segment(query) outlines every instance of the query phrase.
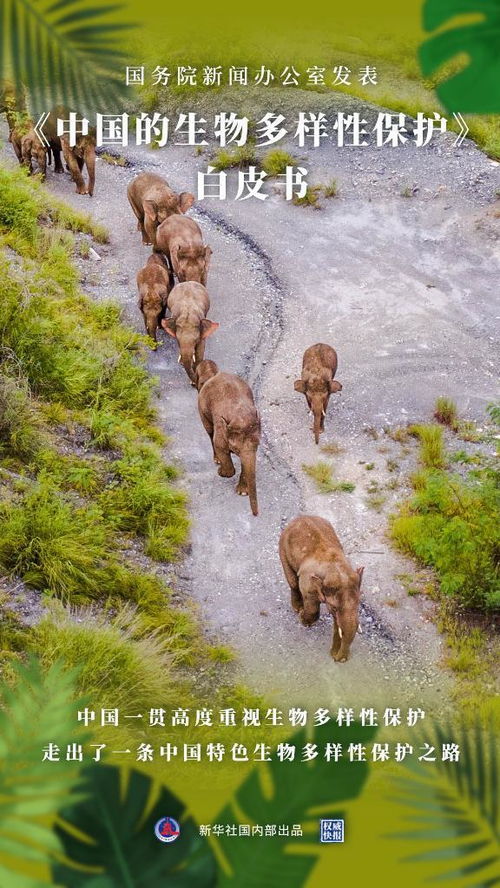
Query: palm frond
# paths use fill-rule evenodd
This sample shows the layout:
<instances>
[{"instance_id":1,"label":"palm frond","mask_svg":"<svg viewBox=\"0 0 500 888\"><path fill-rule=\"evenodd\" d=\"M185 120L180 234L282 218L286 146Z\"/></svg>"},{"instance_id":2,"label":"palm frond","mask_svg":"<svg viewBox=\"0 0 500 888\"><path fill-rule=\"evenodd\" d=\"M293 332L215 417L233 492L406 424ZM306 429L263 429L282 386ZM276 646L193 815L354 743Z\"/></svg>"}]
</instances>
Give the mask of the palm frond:
<instances>
[{"instance_id":1,"label":"palm frond","mask_svg":"<svg viewBox=\"0 0 500 888\"><path fill-rule=\"evenodd\" d=\"M65 744L74 741L74 722L73 677L59 666L54 666L44 675L34 661L28 668L18 667L15 686L2 688L2 708L0 712L0 884L14 888L37 888L48 883L30 877L24 873L24 861L47 866L61 845L50 824L60 807L67 802L78 781L78 767L64 760L60 763L43 762L43 747L52 742L57 742L65 752Z\"/></svg>"},{"instance_id":2,"label":"palm frond","mask_svg":"<svg viewBox=\"0 0 500 888\"><path fill-rule=\"evenodd\" d=\"M110 3L87 3L82 6L81 0L60 0L52 4L46 0L3 0L3 27L0 36L0 77L13 79L16 85L24 84L29 91L33 113L41 113L61 103L86 114L97 111L118 110L115 105L124 92L124 68L126 60L119 43L121 32L134 26L129 23L109 21L108 17L122 8L122 4Z\"/></svg>"},{"instance_id":3,"label":"palm frond","mask_svg":"<svg viewBox=\"0 0 500 888\"><path fill-rule=\"evenodd\" d=\"M500 877L498 846L499 840L498 783L498 754L493 724L487 730L479 723L472 729L463 724L458 726L449 725L445 732L440 726L418 737L436 748L437 761L431 764L409 760L404 776L395 777L396 793L394 797L401 809L401 817L409 826L391 837L411 842L425 843L425 848L405 858L407 862L428 861L435 862L437 866L433 881L441 881L467 879L467 885L478 886L497 884ZM460 748L459 762L440 761L441 744L454 741Z\"/></svg>"}]
</instances>

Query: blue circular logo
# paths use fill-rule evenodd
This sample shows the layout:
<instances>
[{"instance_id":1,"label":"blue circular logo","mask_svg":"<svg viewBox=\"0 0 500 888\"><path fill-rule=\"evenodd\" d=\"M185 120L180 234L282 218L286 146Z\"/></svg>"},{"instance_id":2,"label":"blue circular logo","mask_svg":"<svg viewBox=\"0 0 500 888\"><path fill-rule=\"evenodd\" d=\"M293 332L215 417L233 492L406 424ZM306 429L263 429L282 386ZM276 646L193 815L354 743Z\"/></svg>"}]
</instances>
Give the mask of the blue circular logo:
<instances>
[{"instance_id":1,"label":"blue circular logo","mask_svg":"<svg viewBox=\"0 0 500 888\"><path fill-rule=\"evenodd\" d=\"M167 816L160 819L156 824L154 830L156 836L159 841L166 843L170 843L174 841L179 837L180 831L180 827L177 821L171 817Z\"/></svg>"}]
</instances>

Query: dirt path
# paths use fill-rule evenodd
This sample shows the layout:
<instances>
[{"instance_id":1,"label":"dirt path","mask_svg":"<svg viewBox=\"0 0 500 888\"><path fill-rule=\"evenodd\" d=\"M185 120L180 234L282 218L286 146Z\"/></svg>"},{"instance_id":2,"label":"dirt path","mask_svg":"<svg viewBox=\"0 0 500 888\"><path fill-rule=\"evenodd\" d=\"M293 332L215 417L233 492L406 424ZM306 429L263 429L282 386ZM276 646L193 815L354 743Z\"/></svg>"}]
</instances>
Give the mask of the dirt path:
<instances>
[{"instance_id":1,"label":"dirt path","mask_svg":"<svg viewBox=\"0 0 500 888\"><path fill-rule=\"evenodd\" d=\"M440 142L439 150L384 149L375 154L323 147L307 158L318 182L337 177L341 194L318 211L290 206L274 191L267 202L206 201L193 211L214 251L209 279L212 318L221 325L206 351L224 369L244 375L254 387L265 430L258 469L260 517L252 518L247 499L235 496L235 481L218 478L212 463L209 443L198 419L195 394L176 360L175 342L168 340L148 359L149 370L159 378L161 423L172 438L171 453L185 471L183 482L190 495L193 524L190 552L178 571L178 581L197 599L210 631L237 651L242 680L286 705L352 703L371 706L379 699L440 706L449 696L452 681L439 664L443 646L429 617L429 604L406 594L398 577L414 568L390 549L384 535L387 514L406 491L402 485L413 458L382 429L429 418L436 396L448 394L470 418L483 419L485 405L495 396L495 323L498 319L499 258L492 210L499 168L467 142L459 151L449 137ZM303 628L292 611L276 551L280 528L301 510L320 514L333 522L354 565L365 564L362 628L347 664L337 665L328 658L332 624L325 614L310 631ZM196 170L206 168L206 160L181 147L153 151L126 149L132 167L119 168L98 160L96 193L92 201L75 195L69 178L50 176L47 186L77 208L90 211L111 230L111 244L101 249L102 261L82 260L83 285L93 297L119 299L131 324L142 329L136 304L135 275L147 257L126 199L126 185L140 170L153 169L167 176L174 188L195 190ZM315 448L303 398L292 391L305 346L322 339L338 349L343 395L332 399L322 444L337 442L344 450L332 458ZM302 464L331 458L337 478L355 482L355 492L319 495L302 471ZM411 199L399 194L407 184L419 189ZM385 502L371 509L374 485Z\"/></svg>"}]
</instances>

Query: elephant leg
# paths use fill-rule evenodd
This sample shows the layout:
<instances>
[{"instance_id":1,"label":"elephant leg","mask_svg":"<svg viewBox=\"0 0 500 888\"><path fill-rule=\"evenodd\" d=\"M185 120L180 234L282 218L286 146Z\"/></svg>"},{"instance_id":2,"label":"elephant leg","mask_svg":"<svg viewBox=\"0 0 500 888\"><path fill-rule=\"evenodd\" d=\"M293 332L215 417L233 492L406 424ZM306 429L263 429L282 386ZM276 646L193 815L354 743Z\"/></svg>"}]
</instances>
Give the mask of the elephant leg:
<instances>
[{"instance_id":1,"label":"elephant leg","mask_svg":"<svg viewBox=\"0 0 500 888\"><path fill-rule=\"evenodd\" d=\"M72 177L76 185L76 192L79 194L85 194L88 192L76 158L73 152L70 148L63 148L64 157Z\"/></svg>"},{"instance_id":2,"label":"elephant leg","mask_svg":"<svg viewBox=\"0 0 500 888\"><path fill-rule=\"evenodd\" d=\"M52 146L52 150L54 161L54 172L60 174L64 172L63 166L61 160L61 149L56 147Z\"/></svg>"},{"instance_id":3,"label":"elephant leg","mask_svg":"<svg viewBox=\"0 0 500 888\"><path fill-rule=\"evenodd\" d=\"M219 465L218 474L222 477L233 477L235 473L235 469L232 460L230 451L228 446L225 428L222 428L220 422L214 432L213 443L215 458Z\"/></svg>"},{"instance_id":4,"label":"elephant leg","mask_svg":"<svg viewBox=\"0 0 500 888\"><path fill-rule=\"evenodd\" d=\"M245 474L245 468L242 462L241 467L240 475L236 489L237 495L248 495L248 489L247 482Z\"/></svg>"},{"instance_id":5,"label":"elephant leg","mask_svg":"<svg viewBox=\"0 0 500 888\"><path fill-rule=\"evenodd\" d=\"M215 452L214 443L214 427L212 422L207 416L200 412L200 417L203 425L210 439L212 445L213 451L213 456L214 462L218 462Z\"/></svg>"},{"instance_id":6,"label":"elephant leg","mask_svg":"<svg viewBox=\"0 0 500 888\"><path fill-rule=\"evenodd\" d=\"M300 612L303 608L303 602L302 595L299 588L299 583L297 574L290 566L288 563L282 562L283 570L291 591L291 606L296 612Z\"/></svg>"},{"instance_id":7,"label":"elephant leg","mask_svg":"<svg viewBox=\"0 0 500 888\"><path fill-rule=\"evenodd\" d=\"M88 193L91 197L94 191L95 181L95 149L93 145L88 145L85 150L84 155L84 161L87 169L88 177Z\"/></svg>"}]
</instances>

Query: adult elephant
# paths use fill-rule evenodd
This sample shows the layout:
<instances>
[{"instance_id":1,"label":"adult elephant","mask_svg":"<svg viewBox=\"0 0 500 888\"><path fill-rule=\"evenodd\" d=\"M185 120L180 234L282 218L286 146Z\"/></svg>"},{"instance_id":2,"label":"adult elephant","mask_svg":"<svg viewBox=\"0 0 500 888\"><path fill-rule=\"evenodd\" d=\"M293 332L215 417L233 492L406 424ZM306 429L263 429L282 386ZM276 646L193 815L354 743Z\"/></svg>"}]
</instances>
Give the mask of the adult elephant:
<instances>
[{"instance_id":1,"label":"adult elephant","mask_svg":"<svg viewBox=\"0 0 500 888\"><path fill-rule=\"evenodd\" d=\"M91 129L88 135L77 135L75 146L70 146L67 135L58 136L57 131L57 119L67 120L69 116L69 110L62 106L57 106L50 113L43 127L43 131L47 139L54 158L54 168L56 173L63 173L63 168L60 155L62 151L66 165L76 185L76 192L80 194L88 194L92 196L95 184L95 130ZM88 183L86 183L82 173L85 164L88 175Z\"/></svg>"},{"instance_id":2,"label":"adult elephant","mask_svg":"<svg viewBox=\"0 0 500 888\"><path fill-rule=\"evenodd\" d=\"M9 129L9 139L20 164L23 163L21 142L23 136L27 131L31 122L28 114L26 100L26 95L23 87L17 88L11 81L5 80L0 80L0 113L5 113Z\"/></svg>"}]
</instances>

